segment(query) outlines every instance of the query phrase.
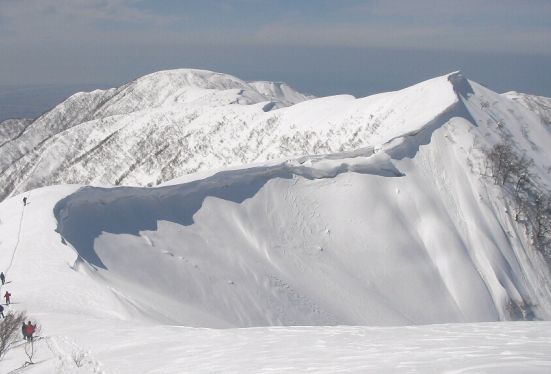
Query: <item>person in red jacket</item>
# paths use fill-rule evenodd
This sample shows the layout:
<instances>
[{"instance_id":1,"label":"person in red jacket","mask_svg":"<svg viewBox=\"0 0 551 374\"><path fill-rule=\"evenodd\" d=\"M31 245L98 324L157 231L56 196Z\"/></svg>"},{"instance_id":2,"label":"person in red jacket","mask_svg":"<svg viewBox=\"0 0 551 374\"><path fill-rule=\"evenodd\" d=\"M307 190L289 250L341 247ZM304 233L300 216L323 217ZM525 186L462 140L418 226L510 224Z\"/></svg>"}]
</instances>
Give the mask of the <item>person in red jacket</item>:
<instances>
[{"instance_id":1,"label":"person in red jacket","mask_svg":"<svg viewBox=\"0 0 551 374\"><path fill-rule=\"evenodd\" d=\"M33 335L35 331L36 327L30 323L32 322L30 321L29 320L27 324L25 327L25 336L28 341L32 341L33 339Z\"/></svg>"},{"instance_id":2,"label":"person in red jacket","mask_svg":"<svg viewBox=\"0 0 551 374\"><path fill-rule=\"evenodd\" d=\"M7 290L4 296L4 297L6 301L6 305L9 305L10 303L11 292L10 294Z\"/></svg>"}]
</instances>

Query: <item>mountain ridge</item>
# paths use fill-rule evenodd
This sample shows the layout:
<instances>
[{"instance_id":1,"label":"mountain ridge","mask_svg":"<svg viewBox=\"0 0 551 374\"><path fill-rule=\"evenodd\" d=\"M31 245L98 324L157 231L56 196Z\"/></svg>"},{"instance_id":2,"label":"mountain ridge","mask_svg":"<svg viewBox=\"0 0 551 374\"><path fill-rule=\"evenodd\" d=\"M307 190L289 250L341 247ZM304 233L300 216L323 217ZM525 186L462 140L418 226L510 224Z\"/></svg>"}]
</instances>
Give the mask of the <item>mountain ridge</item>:
<instances>
[{"instance_id":1,"label":"mountain ridge","mask_svg":"<svg viewBox=\"0 0 551 374\"><path fill-rule=\"evenodd\" d=\"M357 99L346 95L318 98L301 94L278 82L246 82L230 75L195 69L177 69L149 74L117 88L75 94L49 112L33 121L10 121L1 127L7 135L0 144L0 179L3 183L0 198L35 187L59 183L88 183L106 185L156 185L188 173L247 163L305 155L326 154L370 147L378 147L396 137L420 131L422 127L473 92L471 82L458 71L400 90ZM551 115L544 98L504 95L540 116L544 123L551 121ZM459 116L469 117L468 110L460 110ZM256 95L242 93L260 90ZM213 94L219 98L212 101Z\"/></svg>"},{"instance_id":2,"label":"mountain ridge","mask_svg":"<svg viewBox=\"0 0 551 374\"><path fill-rule=\"evenodd\" d=\"M284 157L349 150L383 141L377 134L381 125L395 127L394 134L399 134L404 123L392 124L393 98L404 90L357 99L344 95L318 99L301 94L278 83L247 83L231 76L200 70L181 69L150 74L115 89L76 94L27 126L19 138L8 141L0 149L4 156L0 164L0 178L4 185L1 197L37 186L59 183L83 183L155 185L187 173L219 167ZM414 88L403 111L414 105L422 106L423 102L415 103L415 96L425 91L434 91L431 100L438 102L440 96L453 101L451 92L446 93L447 76L425 82L425 88ZM427 120L426 116L412 121L414 127ZM101 160L121 160L118 164L107 165ZM40 170L50 170L50 175L40 175ZM85 172L83 168L90 168L95 173ZM421 110L413 113L425 113Z\"/></svg>"},{"instance_id":3,"label":"mountain ridge","mask_svg":"<svg viewBox=\"0 0 551 374\"><path fill-rule=\"evenodd\" d=\"M127 289L124 293L151 315L181 324L205 327L350 324L398 325L528 319L548 319L551 314L551 287L540 279L551 279L544 255L533 248L526 227L511 216L514 205L500 188L484 177L486 149L509 138L516 150L536 159L533 166L540 169L545 165L544 146L551 134L530 114L506 98L465 79L461 74L455 73L437 79L436 84L447 88L449 95L425 102L423 108L434 108L416 119L412 116L407 133L396 120L398 135L392 136L393 126L387 127L377 146L340 152L270 161L176 181L154 188L123 187L117 188L85 187L57 202L54 209L59 233L78 255L77 266L99 274L110 284L134 284L145 276L149 294L166 294L157 301L169 309L161 311L149 306L139 293ZM410 93L426 92L434 83L419 86L398 98L381 96L367 100L395 107L397 102L408 107ZM154 271L143 269L142 262L157 264ZM158 267L163 267L164 280L156 280ZM184 290L170 288L170 284L188 284ZM209 295L231 295L220 299ZM400 117L411 113L398 110Z\"/></svg>"}]
</instances>

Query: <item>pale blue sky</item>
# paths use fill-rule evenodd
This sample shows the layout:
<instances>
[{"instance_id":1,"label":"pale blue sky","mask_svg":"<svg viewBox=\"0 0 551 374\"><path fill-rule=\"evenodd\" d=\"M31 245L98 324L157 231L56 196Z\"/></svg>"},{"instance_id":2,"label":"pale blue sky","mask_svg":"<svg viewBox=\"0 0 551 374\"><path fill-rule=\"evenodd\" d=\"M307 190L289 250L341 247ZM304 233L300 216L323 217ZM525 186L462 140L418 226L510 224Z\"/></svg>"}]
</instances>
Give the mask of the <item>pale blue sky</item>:
<instances>
[{"instance_id":1,"label":"pale blue sky","mask_svg":"<svg viewBox=\"0 0 551 374\"><path fill-rule=\"evenodd\" d=\"M182 67L195 67L230 73L245 79L283 80L300 90L319 95L345 92L360 95L398 88L438 75L460 69L470 78L486 84L499 92L512 89L551 96L551 0L352 0L199 0L0 0L0 86L48 84L113 86L157 70Z\"/></svg>"}]
</instances>

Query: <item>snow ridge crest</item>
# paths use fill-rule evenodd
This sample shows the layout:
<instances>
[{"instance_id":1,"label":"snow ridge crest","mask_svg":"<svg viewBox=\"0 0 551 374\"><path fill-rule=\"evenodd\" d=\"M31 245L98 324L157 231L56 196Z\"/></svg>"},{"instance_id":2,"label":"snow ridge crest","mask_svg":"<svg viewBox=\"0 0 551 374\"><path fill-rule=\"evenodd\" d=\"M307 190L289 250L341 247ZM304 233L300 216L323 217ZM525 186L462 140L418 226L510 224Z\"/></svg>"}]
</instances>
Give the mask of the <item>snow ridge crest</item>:
<instances>
[{"instance_id":1,"label":"snow ridge crest","mask_svg":"<svg viewBox=\"0 0 551 374\"><path fill-rule=\"evenodd\" d=\"M448 75L448 80L451 84L455 93L459 96L465 98L469 96L474 94L474 91L470 83L466 77L465 77L461 71L457 71Z\"/></svg>"}]
</instances>

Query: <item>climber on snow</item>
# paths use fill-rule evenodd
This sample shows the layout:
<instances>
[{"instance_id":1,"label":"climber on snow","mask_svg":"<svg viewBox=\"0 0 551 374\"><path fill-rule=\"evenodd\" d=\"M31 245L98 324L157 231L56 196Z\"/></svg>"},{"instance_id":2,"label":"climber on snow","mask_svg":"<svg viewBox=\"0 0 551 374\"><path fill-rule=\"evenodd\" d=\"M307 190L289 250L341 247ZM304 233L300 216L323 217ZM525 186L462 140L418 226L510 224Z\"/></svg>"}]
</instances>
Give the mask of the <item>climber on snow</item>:
<instances>
[{"instance_id":1,"label":"climber on snow","mask_svg":"<svg viewBox=\"0 0 551 374\"><path fill-rule=\"evenodd\" d=\"M6 284L5 283L5 276L3 272L0 272L0 280L2 285Z\"/></svg>"},{"instance_id":2,"label":"climber on snow","mask_svg":"<svg viewBox=\"0 0 551 374\"><path fill-rule=\"evenodd\" d=\"M6 301L6 305L9 305L10 303L11 292L10 294L7 290L4 295L4 297Z\"/></svg>"},{"instance_id":3,"label":"climber on snow","mask_svg":"<svg viewBox=\"0 0 551 374\"><path fill-rule=\"evenodd\" d=\"M25 207L27 203L27 197L23 197L23 203Z\"/></svg>"},{"instance_id":4,"label":"climber on snow","mask_svg":"<svg viewBox=\"0 0 551 374\"><path fill-rule=\"evenodd\" d=\"M31 321L28 321L27 325L25 325L24 334L25 339L29 341L32 341L33 339L33 335L36 329L36 326L31 324Z\"/></svg>"}]
</instances>

